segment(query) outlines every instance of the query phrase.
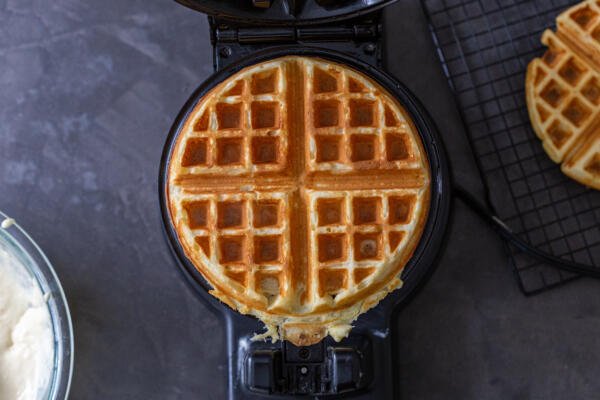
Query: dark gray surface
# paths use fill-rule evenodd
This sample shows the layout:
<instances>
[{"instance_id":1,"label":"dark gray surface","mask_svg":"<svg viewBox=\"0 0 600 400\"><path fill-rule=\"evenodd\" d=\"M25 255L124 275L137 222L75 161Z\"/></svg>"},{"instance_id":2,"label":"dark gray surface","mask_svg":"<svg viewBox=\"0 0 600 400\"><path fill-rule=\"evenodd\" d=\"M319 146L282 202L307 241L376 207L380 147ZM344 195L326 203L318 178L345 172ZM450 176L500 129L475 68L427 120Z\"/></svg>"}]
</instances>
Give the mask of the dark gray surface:
<instances>
[{"instance_id":1,"label":"dark gray surface","mask_svg":"<svg viewBox=\"0 0 600 400\"><path fill-rule=\"evenodd\" d=\"M15 217L40 242L61 277L73 313L76 341L76 364L71 399L224 399L226 363L222 326L217 318L198 300L182 279L164 241L158 209L156 181L162 144L172 121L192 90L212 73L212 61L205 17L169 1L0 0L0 209ZM534 298L523 298L507 265L500 240L469 211L457 201L447 247L436 273L416 299L403 310L397 323L400 338L398 359L403 399L596 398L600 388L598 359L600 344L597 335L600 318L600 283L584 279ZM388 10L389 68L421 98L434 117L450 151L456 178L475 191L480 190L450 97L445 87L417 0L405 1Z\"/></svg>"}]
</instances>

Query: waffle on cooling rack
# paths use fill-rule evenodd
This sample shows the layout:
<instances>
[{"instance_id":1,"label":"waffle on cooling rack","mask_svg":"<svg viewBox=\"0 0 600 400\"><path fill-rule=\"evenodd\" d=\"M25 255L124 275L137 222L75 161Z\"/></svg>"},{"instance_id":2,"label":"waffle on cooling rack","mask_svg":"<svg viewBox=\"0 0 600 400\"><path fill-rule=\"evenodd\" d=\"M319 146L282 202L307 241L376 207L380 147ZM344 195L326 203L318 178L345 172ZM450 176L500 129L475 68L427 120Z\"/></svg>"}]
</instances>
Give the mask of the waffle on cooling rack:
<instances>
[{"instance_id":1,"label":"waffle on cooling rack","mask_svg":"<svg viewBox=\"0 0 600 400\"><path fill-rule=\"evenodd\" d=\"M316 58L288 56L250 66L232 75L202 97L187 118L176 140L169 164L167 189L169 212L186 256L213 287L212 294L239 312L256 316L266 324L267 332L257 337L283 338L297 345L314 344L329 334L337 340L347 335L355 319L401 285L400 274L418 244L428 214L430 176L429 165L417 131L405 110L388 92L369 77L346 66Z\"/></svg>"},{"instance_id":2,"label":"waffle on cooling rack","mask_svg":"<svg viewBox=\"0 0 600 400\"><path fill-rule=\"evenodd\" d=\"M562 13L557 19L557 32L545 31L541 40L548 48L543 57L534 59L528 66L526 81L527 102L530 116L534 130L543 142L543 147L551 159L558 163L562 162L561 170L567 175L585 185L600 190L600 1L587 0Z\"/></svg>"}]
</instances>

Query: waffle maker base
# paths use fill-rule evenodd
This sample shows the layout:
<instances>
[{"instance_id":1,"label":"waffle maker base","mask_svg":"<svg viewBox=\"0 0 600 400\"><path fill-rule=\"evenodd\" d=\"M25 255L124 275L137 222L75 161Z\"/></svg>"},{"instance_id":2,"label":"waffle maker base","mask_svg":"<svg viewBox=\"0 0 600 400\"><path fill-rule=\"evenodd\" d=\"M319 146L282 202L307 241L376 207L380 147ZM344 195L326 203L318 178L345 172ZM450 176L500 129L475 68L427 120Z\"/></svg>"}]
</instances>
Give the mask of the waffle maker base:
<instances>
[{"instance_id":1,"label":"waffle maker base","mask_svg":"<svg viewBox=\"0 0 600 400\"><path fill-rule=\"evenodd\" d=\"M286 46L274 48L248 56L209 77L192 95L180 112L171 129L164 147L159 176L159 190L161 211L167 240L184 276L198 294L225 323L228 366L228 396L229 400L284 399L292 395L312 398L393 399L399 398L397 391L398 373L394 359L396 353L395 344L400 339L394 336L393 324L394 316L410 299L433 271L438 253L443 245L448 220L451 195L449 171L443 147L434 124L422 106L406 88L380 69L340 53L299 46ZM389 294L375 307L357 319L349 336L340 342L335 342L329 337L314 346L298 347L284 341L274 343L250 340L255 332L262 332L264 326L256 319L236 312L209 294L210 286L185 255L169 216L166 194L168 167L173 147L187 117L199 100L214 87L231 75L250 65L287 55L310 56L345 64L366 74L379 83L404 106L413 119L428 157L431 170L431 200L428 219L420 242L401 276L404 286Z\"/></svg>"}]
</instances>

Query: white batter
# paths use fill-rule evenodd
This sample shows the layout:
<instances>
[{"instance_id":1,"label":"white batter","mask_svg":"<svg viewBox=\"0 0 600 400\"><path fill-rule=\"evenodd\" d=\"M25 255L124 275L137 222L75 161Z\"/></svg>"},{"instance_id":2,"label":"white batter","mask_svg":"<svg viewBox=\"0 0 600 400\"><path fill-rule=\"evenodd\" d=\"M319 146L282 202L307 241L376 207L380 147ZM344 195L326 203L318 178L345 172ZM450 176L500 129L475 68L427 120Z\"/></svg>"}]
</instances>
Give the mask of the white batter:
<instances>
[{"instance_id":1,"label":"white batter","mask_svg":"<svg viewBox=\"0 0 600 400\"><path fill-rule=\"evenodd\" d=\"M53 335L49 311L39 286L32 279L17 258L7 252L0 242L0 399L21 400L35 400L43 398L47 395L54 360Z\"/></svg>"}]
</instances>

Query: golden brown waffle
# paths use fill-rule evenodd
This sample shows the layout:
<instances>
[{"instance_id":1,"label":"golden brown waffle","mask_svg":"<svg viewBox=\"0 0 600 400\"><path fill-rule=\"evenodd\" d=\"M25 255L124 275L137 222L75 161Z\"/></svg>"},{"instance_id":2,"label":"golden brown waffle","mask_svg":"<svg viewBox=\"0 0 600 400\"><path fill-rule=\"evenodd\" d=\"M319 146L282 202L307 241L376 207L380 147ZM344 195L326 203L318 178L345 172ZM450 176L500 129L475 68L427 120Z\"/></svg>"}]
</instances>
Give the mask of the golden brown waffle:
<instances>
[{"instance_id":1,"label":"golden brown waffle","mask_svg":"<svg viewBox=\"0 0 600 400\"><path fill-rule=\"evenodd\" d=\"M534 130L543 142L543 147L553 161L558 163L562 162L562 172L581 183L600 190L600 1L587 0L562 13L557 19L557 30L556 34L549 30L545 31L541 40L548 48L543 57L534 59L528 66L526 81L526 91L529 114Z\"/></svg>"},{"instance_id":2,"label":"golden brown waffle","mask_svg":"<svg viewBox=\"0 0 600 400\"><path fill-rule=\"evenodd\" d=\"M259 337L284 338L298 345L314 344L328 334L338 340L349 333L351 322L401 284L400 273L414 252L423 230L429 206L430 173L427 159L417 131L407 113L387 91L365 75L342 65L314 58L288 56L248 67L231 76L204 96L189 115L177 139L170 162L167 193L170 213L186 255L212 286L212 294L236 310L256 316L266 324L267 332Z\"/></svg>"}]
</instances>

